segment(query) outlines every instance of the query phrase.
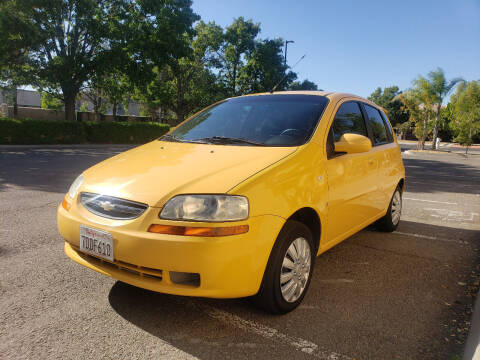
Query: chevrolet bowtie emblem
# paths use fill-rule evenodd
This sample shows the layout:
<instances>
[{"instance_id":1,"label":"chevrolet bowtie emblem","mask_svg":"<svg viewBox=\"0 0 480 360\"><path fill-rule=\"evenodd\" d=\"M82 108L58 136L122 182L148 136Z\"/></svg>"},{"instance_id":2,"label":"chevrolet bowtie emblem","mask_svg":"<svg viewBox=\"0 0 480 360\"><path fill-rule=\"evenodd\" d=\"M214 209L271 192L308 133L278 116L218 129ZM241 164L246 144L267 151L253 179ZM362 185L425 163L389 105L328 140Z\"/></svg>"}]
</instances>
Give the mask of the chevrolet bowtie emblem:
<instances>
[{"instance_id":1,"label":"chevrolet bowtie emblem","mask_svg":"<svg viewBox=\"0 0 480 360\"><path fill-rule=\"evenodd\" d=\"M109 201L101 201L100 203L100 207L104 208L102 209L108 212L113 210L115 207L116 206Z\"/></svg>"}]
</instances>

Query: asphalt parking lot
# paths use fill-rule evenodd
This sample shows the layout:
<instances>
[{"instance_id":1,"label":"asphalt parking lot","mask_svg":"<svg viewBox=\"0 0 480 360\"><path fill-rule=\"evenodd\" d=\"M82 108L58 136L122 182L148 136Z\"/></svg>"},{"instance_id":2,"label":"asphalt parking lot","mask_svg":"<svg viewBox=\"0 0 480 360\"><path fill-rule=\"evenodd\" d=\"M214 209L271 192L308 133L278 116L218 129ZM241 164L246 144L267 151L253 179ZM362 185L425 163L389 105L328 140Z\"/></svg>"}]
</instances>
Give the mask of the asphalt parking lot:
<instances>
[{"instance_id":1,"label":"asphalt parking lot","mask_svg":"<svg viewBox=\"0 0 480 360\"><path fill-rule=\"evenodd\" d=\"M247 358L270 359L459 359L467 336L473 302L478 290L480 271L480 155L465 157L455 154L404 154L407 182L402 220L397 232L390 234L381 233L370 227L353 236L318 258L309 292L300 308L285 316L271 316L253 308L247 300L216 300L178 297L150 292L117 282L74 263L63 254L63 241L56 229L56 209L74 178L85 168L127 148L122 146L4 147L0 151L0 359L91 359L98 358L121 359L242 359Z\"/></svg>"}]
</instances>

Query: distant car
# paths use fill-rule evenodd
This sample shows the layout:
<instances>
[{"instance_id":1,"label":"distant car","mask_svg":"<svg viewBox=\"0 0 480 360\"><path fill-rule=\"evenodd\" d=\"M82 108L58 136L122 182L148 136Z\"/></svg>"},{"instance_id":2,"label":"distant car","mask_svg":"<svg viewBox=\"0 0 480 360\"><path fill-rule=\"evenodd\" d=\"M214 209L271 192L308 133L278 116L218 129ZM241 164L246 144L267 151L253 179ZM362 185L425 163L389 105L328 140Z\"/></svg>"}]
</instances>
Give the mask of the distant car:
<instances>
[{"instance_id":1,"label":"distant car","mask_svg":"<svg viewBox=\"0 0 480 360\"><path fill-rule=\"evenodd\" d=\"M271 313L287 313L300 304L310 284L315 257L372 223L382 230L394 231L400 222L405 175L399 146L383 110L368 100L348 94L304 91L268 93L226 99L196 114L161 138L108 159L88 169L75 180L58 210L58 228L65 240L65 252L72 260L101 273L130 284L155 291L178 295L223 298L255 296L256 302Z\"/></svg>"}]
</instances>

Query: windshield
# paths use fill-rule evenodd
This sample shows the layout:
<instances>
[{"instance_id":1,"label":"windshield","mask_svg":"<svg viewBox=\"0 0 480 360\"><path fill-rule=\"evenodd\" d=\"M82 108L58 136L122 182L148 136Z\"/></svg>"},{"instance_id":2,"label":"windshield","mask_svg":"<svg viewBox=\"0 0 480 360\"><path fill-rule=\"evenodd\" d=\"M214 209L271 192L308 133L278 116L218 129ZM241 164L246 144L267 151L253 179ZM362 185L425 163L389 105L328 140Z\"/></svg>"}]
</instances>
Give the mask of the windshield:
<instances>
[{"instance_id":1,"label":"windshield","mask_svg":"<svg viewBox=\"0 0 480 360\"><path fill-rule=\"evenodd\" d=\"M192 118L169 134L161 138L161 140L206 143L227 144L253 146L296 146L301 145L308 141L316 127L320 117L328 102L327 97L312 95L286 95L264 95L240 97L226 100L204 111Z\"/></svg>"}]
</instances>

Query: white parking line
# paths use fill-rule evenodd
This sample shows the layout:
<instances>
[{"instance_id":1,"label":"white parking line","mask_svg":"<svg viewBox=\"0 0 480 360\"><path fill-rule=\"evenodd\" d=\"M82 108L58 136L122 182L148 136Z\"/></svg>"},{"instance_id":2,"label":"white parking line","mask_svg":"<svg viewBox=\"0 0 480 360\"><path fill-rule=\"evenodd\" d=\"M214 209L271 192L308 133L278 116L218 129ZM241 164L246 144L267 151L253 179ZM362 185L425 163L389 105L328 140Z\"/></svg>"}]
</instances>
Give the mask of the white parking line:
<instances>
[{"instance_id":1,"label":"white parking line","mask_svg":"<svg viewBox=\"0 0 480 360\"><path fill-rule=\"evenodd\" d=\"M462 244L462 245L469 244L469 242L460 240L443 238L431 236L424 235L413 233L409 233L397 231L395 231L394 234L398 234L408 236L419 238L422 238L432 240L437 240L447 242L452 242Z\"/></svg>"},{"instance_id":2,"label":"white parking line","mask_svg":"<svg viewBox=\"0 0 480 360\"><path fill-rule=\"evenodd\" d=\"M322 349L316 344L304 339L284 334L273 328L252 321L246 320L238 316L222 310L206 305L196 303L195 305L199 307L210 317L245 331L250 332L263 337L274 341L278 341L291 346L298 350L311 355L317 358L328 360L354 360L347 356L333 352L330 352Z\"/></svg>"},{"instance_id":3,"label":"white parking line","mask_svg":"<svg viewBox=\"0 0 480 360\"><path fill-rule=\"evenodd\" d=\"M335 283L354 283L354 280L350 279L320 279L319 282L332 284Z\"/></svg>"},{"instance_id":4,"label":"white parking line","mask_svg":"<svg viewBox=\"0 0 480 360\"><path fill-rule=\"evenodd\" d=\"M424 208L424 210L431 212L430 216L440 219L441 221L472 222L474 222L475 218L480 216L480 214L473 212L464 212L456 210L456 211L445 209L428 208Z\"/></svg>"},{"instance_id":5,"label":"white parking line","mask_svg":"<svg viewBox=\"0 0 480 360\"><path fill-rule=\"evenodd\" d=\"M438 203L443 204L454 205L458 205L458 203L448 202L441 201L429 200L423 199L411 198L405 197L402 199L407 200L418 201L423 202Z\"/></svg>"},{"instance_id":6,"label":"white parking line","mask_svg":"<svg viewBox=\"0 0 480 360\"><path fill-rule=\"evenodd\" d=\"M428 183L428 184L433 185L443 185L452 186L452 185L451 181L428 181ZM460 184L456 183L455 186L456 187L478 187L478 185L476 184ZM409 183L415 184L419 184L426 185L427 183L427 182L415 181L407 180L407 184L411 184Z\"/></svg>"}]
</instances>

